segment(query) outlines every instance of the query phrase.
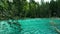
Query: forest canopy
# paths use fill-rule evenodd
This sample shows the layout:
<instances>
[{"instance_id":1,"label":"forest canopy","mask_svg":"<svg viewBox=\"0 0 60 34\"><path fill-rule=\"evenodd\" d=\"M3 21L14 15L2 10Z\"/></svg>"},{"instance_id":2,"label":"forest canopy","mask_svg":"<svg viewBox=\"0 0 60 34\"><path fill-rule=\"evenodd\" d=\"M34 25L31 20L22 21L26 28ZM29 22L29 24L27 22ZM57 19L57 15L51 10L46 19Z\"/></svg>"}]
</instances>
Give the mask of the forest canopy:
<instances>
[{"instance_id":1,"label":"forest canopy","mask_svg":"<svg viewBox=\"0 0 60 34\"><path fill-rule=\"evenodd\" d=\"M33 0L30 0L30 2L27 2L27 0L12 0L14 1L10 0L12 1L8 0L0 0L0 19L14 19L27 18L45 18L56 17L60 17L60 0L55 1L53 0L50 1L50 3L48 2L43 3L45 2L43 2L44 0L41 1L42 4L41 5Z\"/></svg>"}]
</instances>

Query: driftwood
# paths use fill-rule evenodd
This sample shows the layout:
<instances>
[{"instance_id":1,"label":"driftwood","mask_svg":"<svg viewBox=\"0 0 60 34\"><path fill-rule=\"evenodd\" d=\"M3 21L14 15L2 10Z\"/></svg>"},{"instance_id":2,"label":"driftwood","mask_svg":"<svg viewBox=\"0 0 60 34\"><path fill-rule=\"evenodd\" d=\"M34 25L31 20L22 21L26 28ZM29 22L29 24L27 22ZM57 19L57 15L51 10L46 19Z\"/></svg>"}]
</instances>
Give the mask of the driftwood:
<instances>
[{"instance_id":1,"label":"driftwood","mask_svg":"<svg viewBox=\"0 0 60 34\"><path fill-rule=\"evenodd\" d=\"M60 29L57 28L57 24L52 22L51 23L51 24L55 30L56 32L60 34Z\"/></svg>"}]
</instances>

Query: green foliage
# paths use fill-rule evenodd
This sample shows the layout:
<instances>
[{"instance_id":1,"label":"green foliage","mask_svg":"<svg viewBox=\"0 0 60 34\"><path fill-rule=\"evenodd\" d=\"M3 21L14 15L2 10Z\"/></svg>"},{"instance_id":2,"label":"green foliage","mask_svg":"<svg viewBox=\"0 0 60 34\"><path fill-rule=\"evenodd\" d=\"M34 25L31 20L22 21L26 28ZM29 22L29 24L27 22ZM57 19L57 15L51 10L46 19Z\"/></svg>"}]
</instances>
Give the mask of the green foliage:
<instances>
[{"instance_id":1,"label":"green foliage","mask_svg":"<svg viewBox=\"0 0 60 34\"><path fill-rule=\"evenodd\" d=\"M37 3L33 0L30 0L30 2L28 2L25 0L20 0L16 1L18 0L13 0L13 2L9 2L8 0L0 0L0 19L14 19L27 18L27 17L30 18L35 18L40 17L38 18L42 17L46 17L57 16L55 15L60 16L59 14L60 10L60 1L58 0L59 1L54 1L52 0L49 4L48 2L44 3L43 1L45 0L42 0L41 4L42 3L41 5Z\"/></svg>"}]
</instances>

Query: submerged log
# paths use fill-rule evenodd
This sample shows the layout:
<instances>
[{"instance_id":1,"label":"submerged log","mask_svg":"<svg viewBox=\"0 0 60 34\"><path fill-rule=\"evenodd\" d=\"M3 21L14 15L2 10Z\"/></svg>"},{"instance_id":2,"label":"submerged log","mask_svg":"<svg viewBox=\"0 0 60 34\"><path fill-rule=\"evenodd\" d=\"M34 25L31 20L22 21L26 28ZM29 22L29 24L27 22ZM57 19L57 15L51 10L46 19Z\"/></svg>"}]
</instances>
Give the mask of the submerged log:
<instances>
[{"instance_id":1,"label":"submerged log","mask_svg":"<svg viewBox=\"0 0 60 34\"><path fill-rule=\"evenodd\" d=\"M52 22L51 23L51 24L55 30L56 32L60 34L60 29L57 28L57 24L56 24Z\"/></svg>"}]
</instances>

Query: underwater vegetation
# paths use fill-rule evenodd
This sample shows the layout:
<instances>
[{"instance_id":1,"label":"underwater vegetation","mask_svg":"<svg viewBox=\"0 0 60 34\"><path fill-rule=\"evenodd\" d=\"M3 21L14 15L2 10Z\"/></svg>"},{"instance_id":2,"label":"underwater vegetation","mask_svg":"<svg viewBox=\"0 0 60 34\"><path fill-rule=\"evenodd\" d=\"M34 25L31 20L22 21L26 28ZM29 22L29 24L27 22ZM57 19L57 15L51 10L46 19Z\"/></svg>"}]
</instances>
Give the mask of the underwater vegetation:
<instances>
[{"instance_id":1,"label":"underwater vegetation","mask_svg":"<svg viewBox=\"0 0 60 34\"><path fill-rule=\"evenodd\" d=\"M21 29L21 24L18 22L13 22L15 21L9 22L10 21L6 22L11 26L9 27L16 29L20 32L21 32L22 28Z\"/></svg>"},{"instance_id":2,"label":"underwater vegetation","mask_svg":"<svg viewBox=\"0 0 60 34\"><path fill-rule=\"evenodd\" d=\"M16 33L20 34L21 30L22 32L21 24L17 21L14 22L14 20L10 21L8 20L6 21L0 21L0 34L18 34Z\"/></svg>"}]
</instances>

